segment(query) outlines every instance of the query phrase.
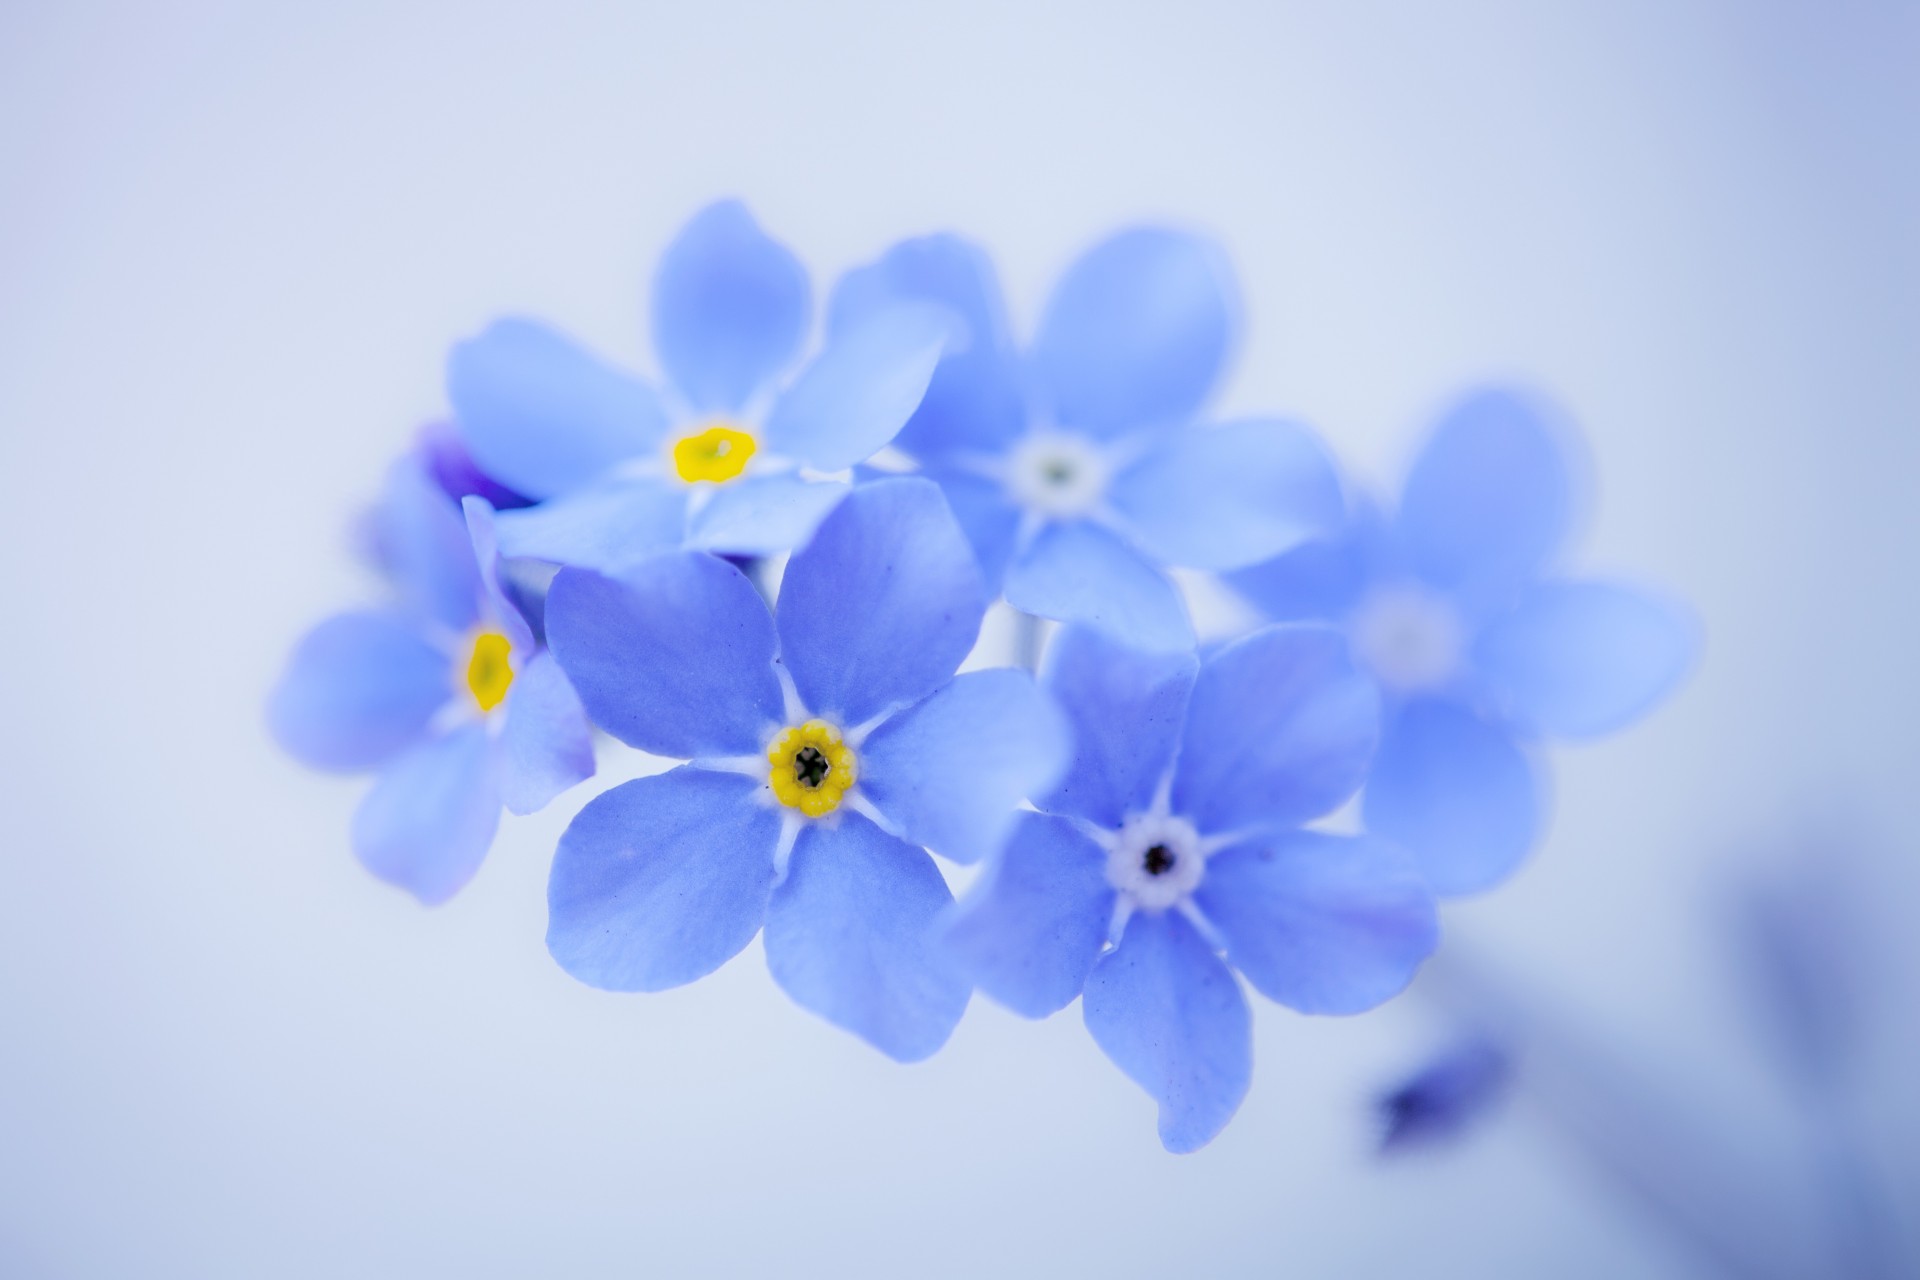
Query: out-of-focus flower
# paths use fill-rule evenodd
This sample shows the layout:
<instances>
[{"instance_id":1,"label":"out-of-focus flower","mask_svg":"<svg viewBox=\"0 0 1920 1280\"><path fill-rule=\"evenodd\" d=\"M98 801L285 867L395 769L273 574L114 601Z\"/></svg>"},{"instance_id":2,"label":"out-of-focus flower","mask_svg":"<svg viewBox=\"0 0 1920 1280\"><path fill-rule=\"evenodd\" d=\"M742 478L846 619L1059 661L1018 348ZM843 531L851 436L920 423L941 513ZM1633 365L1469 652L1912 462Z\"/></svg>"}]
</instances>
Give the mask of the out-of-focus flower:
<instances>
[{"instance_id":1,"label":"out-of-focus flower","mask_svg":"<svg viewBox=\"0 0 1920 1280\"><path fill-rule=\"evenodd\" d=\"M1341 537L1305 545L1269 562L1228 575L1231 583L1271 619L1335 619L1348 630L1359 658L1390 699L1380 752L1364 796L1367 828L1407 846L1439 893L1460 894L1486 889L1510 875L1534 844L1544 823L1543 779L1530 745L1540 737L1591 738L1617 730L1649 711L1674 689L1690 666L1698 645L1696 624L1685 608L1621 582L1556 576L1551 569L1571 526L1577 488L1566 430L1545 405L1511 390L1482 390L1447 412L1415 462L1396 511L1386 520L1362 507Z\"/></svg>"},{"instance_id":2,"label":"out-of-focus flower","mask_svg":"<svg viewBox=\"0 0 1920 1280\"><path fill-rule=\"evenodd\" d=\"M1298 425L1265 419L1188 429L1221 377L1237 327L1237 304L1228 265L1211 243L1172 230L1141 228L1120 232L1091 249L1070 267L1052 294L1029 352L1017 351L991 261L968 241L945 235L907 241L841 281L829 310L831 331L856 331L905 301L937 302L958 317L965 332L942 361L921 404L896 441L946 493L976 550L989 585L1024 613L1097 627L1138 647L1169 650L1192 646L1193 629L1164 565L1222 571L1262 561L1338 525L1342 504L1336 473L1320 441Z\"/></svg>"},{"instance_id":3,"label":"out-of-focus flower","mask_svg":"<svg viewBox=\"0 0 1920 1280\"><path fill-rule=\"evenodd\" d=\"M587 805L561 839L551 874L549 950L578 979L609 990L655 991L687 983L716 969L763 928L770 972L795 1001L901 1061L924 1059L944 1043L966 1007L971 987L927 938L929 924L952 898L927 849L969 863L998 847L1020 798L1050 783L1066 759L1066 728L1024 671L954 672L973 644L987 603L971 553L936 486L911 477L866 484L844 499L789 564L772 614L744 576L722 559L688 551L651 558L617 580L571 567L554 579L546 616L554 649L599 725L634 747L692 763L611 789Z\"/></svg>"},{"instance_id":4,"label":"out-of-focus flower","mask_svg":"<svg viewBox=\"0 0 1920 1280\"><path fill-rule=\"evenodd\" d=\"M470 496L481 497L498 512L530 506L533 500L505 486L480 469L454 425L443 420L424 425L416 434L415 452L421 459L427 473L456 503Z\"/></svg>"},{"instance_id":5,"label":"out-of-focus flower","mask_svg":"<svg viewBox=\"0 0 1920 1280\"><path fill-rule=\"evenodd\" d=\"M726 200L698 212L666 250L654 279L652 313L656 352L672 386L668 394L603 362L560 333L531 319L504 319L453 349L447 384L460 434L483 472L540 504L499 517L500 538L507 554L615 572L649 554L683 546L744 555L780 554L798 544L847 488L826 475L848 470L888 444L919 402L952 326L942 310L927 306L892 307L863 325L839 328L809 365L774 397L779 377L801 350L810 325L810 286L802 265L784 246L766 236L742 204Z\"/></svg>"},{"instance_id":6,"label":"out-of-focus flower","mask_svg":"<svg viewBox=\"0 0 1920 1280\"><path fill-rule=\"evenodd\" d=\"M381 557L401 597L393 607L339 614L323 622L299 642L269 704L270 727L285 750L312 767L351 772L379 770L379 777L354 816L353 849L370 871L432 905L450 897L474 875L493 840L501 808L529 814L594 771L590 731L580 703L559 667L500 589L492 507L470 495L461 510L412 455L394 466L373 520Z\"/></svg>"},{"instance_id":7,"label":"out-of-focus flower","mask_svg":"<svg viewBox=\"0 0 1920 1280\"><path fill-rule=\"evenodd\" d=\"M1404 854L1387 842L1297 829L1340 806L1362 782L1378 731L1378 694L1352 666L1341 637L1324 627L1281 626L1264 629L1208 657L1139 653L1083 628L1064 631L1049 654L1046 684L1075 727L1075 754L1063 782L1035 799L1041 812L1022 814L1004 849L947 922L943 935L983 991L1025 1016L1047 1016L1083 994L1086 1026L1109 1057L1159 1102L1159 1135L1170 1151L1191 1151L1211 1140L1234 1114L1251 1079L1250 1014L1233 968L1271 999L1307 1013L1354 1013L1399 993L1438 940L1433 896Z\"/></svg>"},{"instance_id":8,"label":"out-of-focus flower","mask_svg":"<svg viewBox=\"0 0 1920 1280\"><path fill-rule=\"evenodd\" d=\"M1393 1154L1452 1140L1484 1118L1503 1100L1514 1074L1511 1054L1492 1037L1475 1036L1448 1047L1378 1099L1378 1110L1382 1126L1379 1143L1382 1154Z\"/></svg>"}]
</instances>

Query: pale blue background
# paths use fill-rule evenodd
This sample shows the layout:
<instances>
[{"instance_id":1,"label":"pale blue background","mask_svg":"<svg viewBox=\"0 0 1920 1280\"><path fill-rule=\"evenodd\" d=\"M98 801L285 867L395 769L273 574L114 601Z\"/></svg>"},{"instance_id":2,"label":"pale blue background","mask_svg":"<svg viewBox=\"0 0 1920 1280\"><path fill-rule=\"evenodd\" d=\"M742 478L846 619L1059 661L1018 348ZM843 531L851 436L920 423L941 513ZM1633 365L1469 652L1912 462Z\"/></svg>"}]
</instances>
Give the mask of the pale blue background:
<instances>
[{"instance_id":1,"label":"pale blue background","mask_svg":"<svg viewBox=\"0 0 1920 1280\"><path fill-rule=\"evenodd\" d=\"M1367 1159L1366 1097L1430 1046L1438 1024L1417 997L1360 1020L1314 1021L1260 1006L1255 1089L1235 1124L1197 1157L1161 1153L1148 1101L1101 1059L1072 1012L1035 1026L979 1003L942 1056L902 1069L784 1001L753 948L706 983L656 998L612 998L568 980L542 948L546 858L584 792L506 828L486 870L455 904L430 914L361 873L344 842L358 786L303 773L267 742L260 702L290 641L313 619L364 591L343 531L389 454L441 404L439 364L447 342L507 308L546 314L627 361L647 362L642 289L659 246L700 203L737 192L826 279L902 234L961 227L993 248L1025 321L1069 254L1124 218L1175 217L1218 233L1240 265L1252 328L1225 407L1302 412L1359 465L1390 478L1426 414L1469 379L1522 374L1558 391L1590 431L1603 498L1583 563L1643 572L1695 601L1709 633L1698 681L1637 732L1558 757L1559 826L1545 851L1502 892L1448 913L1452 933L1543 991L1555 1009L1728 1112L1764 1166L1795 1143L1708 926L1714 885L1815 810L1883 836L1888 913L1912 919L1920 596L1920 24L1911 5L1710 3L1366 5L832 5L224 5L15 1L0 11L0 691L0 1273L10 1276L877 1274L1683 1277L1695 1264L1560 1148L1525 1099L1463 1151L1382 1170ZM1871 1128L1889 1170L1919 1175L1911 1018L1880 1038Z\"/></svg>"}]
</instances>

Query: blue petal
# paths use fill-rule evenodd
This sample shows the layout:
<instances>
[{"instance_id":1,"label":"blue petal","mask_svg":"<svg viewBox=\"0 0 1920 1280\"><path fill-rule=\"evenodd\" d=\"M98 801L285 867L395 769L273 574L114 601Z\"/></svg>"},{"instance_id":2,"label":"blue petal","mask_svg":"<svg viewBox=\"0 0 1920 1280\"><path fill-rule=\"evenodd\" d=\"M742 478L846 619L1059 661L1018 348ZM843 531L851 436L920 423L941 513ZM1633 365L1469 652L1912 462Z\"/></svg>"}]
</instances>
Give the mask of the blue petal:
<instances>
[{"instance_id":1,"label":"blue petal","mask_svg":"<svg viewBox=\"0 0 1920 1280\"><path fill-rule=\"evenodd\" d=\"M1134 647L1159 651L1191 649L1196 638L1182 598L1169 579L1113 533L1084 520L1047 526L1009 565L1004 586L1005 600L1016 609L1042 617L1097 628Z\"/></svg>"},{"instance_id":2,"label":"blue petal","mask_svg":"<svg viewBox=\"0 0 1920 1280\"><path fill-rule=\"evenodd\" d=\"M1434 890L1444 896L1469 893L1491 887L1511 874L1536 842L1542 823L1544 803L1534 767L1508 732L1449 702L1417 699L1390 716L1364 798L1363 817L1368 829L1406 847Z\"/></svg>"},{"instance_id":3,"label":"blue petal","mask_svg":"<svg viewBox=\"0 0 1920 1280\"><path fill-rule=\"evenodd\" d=\"M1064 719L1023 670L997 669L962 674L927 698L881 724L859 748L860 787L901 836L962 864L974 863L1000 846L1020 802L1051 785L1066 762L1070 735Z\"/></svg>"},{"instance_id":4,"label":"blue petal","mask_svg":"<svg viewBox=\"0 0 1920 1280\"><path fill-rule=\"evenodd\" d=\"M964 1012L971 990L950 959L933 944L930 933L935 920L953 901L944 881L926 852L892 837L858 814L843 811L835 824L809 823L797 839L785 879L775 891L766 923L765 946L769 968L776 981L797 1003L860 1037L899 1062L926 1059L944 1044Z\"/></svg>"},{"instance_id":5,"label":"blue petal","mask_svg":"<svg viewBox=\"0 0 1920 1280\"><path fill-rule=\"evenodd\" d=\"M767 236L742 203L731 199L708 206L693 217L664 252L654 284L652 311L656 350L669 377L696 411L736 412L795 356L805 335L810 307L810 285L804 267L785 246Z\"/></svg>"},{"instance_id":6,"label":"blue petal","mask_svg":"<svg viewBox=\"0 0 1920 1280\"><path fill-rule=\"evenodd\" d=\"M517 815L536 812L561 792L593 775L595 768L591 729L579 699L551 654L542 651L518 667L510 687L501 737L503 756L502 790L506 808Z\"/></svg>"},{"instance_id":7,"label":"blue petal","mask_svg":"<svg viewBox=\"0 0 1920 1280\"><path fill-rule=\"evenodd\" d=\"M840 332L870 321L876 314L907 300L944 306L964 325L939 363L921 403L894 442L915 457L931 458L957 452L997 455L1027 428L1026 407L1003 299L990 258L981 248L957 236L942 234L905 241L892 247L878 262L848 273L837 285L830 306L830 332Z\"/></svg>"},{"instance_id":8,"label":"blue petal","mask_svg":"<svg viewBox=\"0 0 1920 1280\"><path fill-rule=\"evenodd\" d=\"M282 748L305 764L320 769L354 771L378 766L421 736L435 713L454 693L452 661L446 653L426 640L410 621L389 613L362 612L337 615L320 623L299 642L268 702L269 727Z\"/></svg>"},{"instance_id":9,"label":"blue petal","mask_svg":"<svg viewBox=\"0 0 1920 1280\"><path fill-rule=\"evenodd\" d=\"M891 441L921 402L934 369L953 330L953 320L944 310L922 305L903 304L874 315L869 321L831 336L825 347L773 406L764 428L764 446L772 453L797 458L817 470L832 472L859 464Z\"/></svg>"},{"instance_id":10,"label":"blue petal","mask_svg":"<svg viewBox=\"0 0 1920 1280\"><path fill-rule=\"evenodd\" d=\"M1574 475L1565 429L1554 422L1547 407L1510 390L1484 390L1460 402L1441 421L1419 455L1408 478L1397 517L1396 538L1411 569L1431 585L1459 596L1477 611L1500 604L1545 566L1567 535L1574 499Z\"/></svg>"},{"instance_id":11,"label":"blue petal","mask_svg":"<svg viewBox=\"0 0 1920 1280\"><path fill-rule=\"evenodd\" d=\"M1229 267L1217 247L1199 238L1161 229L1137 228L1114 235L1080 257L1059 282L1043 315L1033 354L1036 374L1057 423L1103 435L1146 424L1179 422L1199 408L1221 375L1233 336L1238 306Z\"/></svg>"},{"instance_id":12,"label":"blue petal","mask_svg":"<svg viewBox=\"0 0 1920 1280\"><path fill-rule=\"evenodd\" d=\"M1200 668L1189 708L1173 792L1175 811L1187 815L1204 834L1288 828L1334 811L1361 786L1379 734L1380 704L1376 687L1356 670L1343 639L1332 630L1310 625L1280 625L1261 630L1211 656Z\"/></svg>"},{"instance_id":13,"label":"blue petal","mask_svg":"<svg viewBox=\"0 0 1920 1280\"><path fill-rule=\"evenodd\" d=\"M479 336L456 345L449 359L448 392L463 438L483 471L531 498L548 498L591 482L617 464L658 450L669 422L653 390L644 383L610 367L553 329L526 319L497 321Z\"/></svg>"},{"instance_id":14,"label":"blue petal","mask_svg":"<svg viewBox=\"0 0 1920 1280\"><path fill-rule=\"evenodd\" d=\"M381 499L374 512L375 530L381 564L410 608L454 631L465 630L475 622L483 584L462 511L425 472L416 458L406 456L390 467Z\"/></svg>"},{"instance_id":15,"label":"blue petal","mask_svg":"<svg viewBox=\"0 0 1920 1280\"><path fill-rule=\"evenodd\" d=\"M564 970L589 986L618 991L658 991L688 983L710 973L745 947L764 922L774 881L774 854L780 831L780 816L754 799L760 784L744 776L684 766L621 784L594 798L572 821L558 843L549 879L547 948Z\"/></svg>"},{"instance_id":16,"label":"blue petal","mask_svg":"<svg viewBox=\"0 0 1920 1280\"><path fill-rule=\"evenodd\" d=\"M522 660L533 651L536 642L528 620L502 583L502 556L499 548L496 513L484 498L469 495L461 503L468 540L468 559L476 565L479 583L485 602L484 621L498 628L506 637L517 660Z\"/></svg>"},{"instance_id":17,"label":"blue petal","mask_svg":"<svg viewBox=\"0 0 1920 1280\"><path fill-rule=\"evenodd\" d=\"M1691 665L1698 646L1697 624L1682 607L1629 587L1594 581L1548 583L1528 589L1511 612L1494 619L1478 638L1473 655L1480 670L1505 698L1509 711L1531 726L1562 737L1591 737L1615 731L1651 710L1676 687Z\"/></svg>"},{"instance_id":18,"label":"blue petal","mask_svg":"<svg viewBox=\"0 0 1920 1280\"><path fill-rule=\"evenodd\" d=\"M776 635L765 605L741 571L722 560L698 553L675 553L644 561L619 582L576 568L561 571L549 592L546 615L549 645L596 725L634 747L674 759L759 753L783 716L783 697L773 669Z\"/></svg>"},{"instance_id":19,"label":"blue petal","mask_svg":"<svg viewBox=\"0 0 1920 1280\"><path fill-rule=\"evenodd\" d=\"M1228 959L1267 997L1307 1014L1353 1014L1373 1007L1402 991L1438 942L1438 920L1433 895L1404 852L1382 839L1293 832L1222 851L1209 858L1195 899L1226 942Z\"/></svg>"},{"instance_id":20,"label":"blue petal","mask_svg":"<svg viewBox=\"0 0 1920 1280\"><path fill-rule=\"evenodd\" d=\"M1107 829L1117 829L1129 814L1147 811L1174 758L1198 666L1192 653L1143 653L1088 629L1068 628L1055 637L1046 659L1045 687L1063 710L1072 726L1073 757L1058 787L1036 801L1044 810L1083 817Z\"/></svg>"},{"instance_id":21,"label":"blue petal","mask_svg":"<svg viewBox=\"0 0 1920 1280\"><path fill-rule=\"evenodd\" d=\"M835 482L806 480L793 473L747 477L720 486L690 519L688 544L705 550L738 555L767 556L784 553L806 541L830 509L848 492L848 486Z\"/></svg>"},{"instance_id":22,"label":"blue petal","mask_svg":"<svg viewBox=\"0 0 1920 1280\"><path fill-rule=\"evenodd\" d=\"M1110 497L1138 544L1163 563L1219 572L1256 563L1339 529L1344 505L1335 464L1316 435L1300 426L1278 421L1251 421L1175 433L1116 478Z\"/></svg>"},{"instance_id":23,"label":"blue petal","mask_svg":"<svg viewBox=\"0 0 1920 1280\"><path fill-rule=\"evenodd\" d=\"M1165 1148L1178 1154L1197 1150L1218 1134L1238 1108L1251 1082L1251 1018L1245 998L1232 974L1179 913L1165 912L1134 915L1119 946L1100 960L1087 982L1083 1006L1087 1027L1106 1055L1159 1103L1159 1133Z\"/></svg>"},{"instance_id":24,"label":"blue petal","mask_svg":"<svg viewBox=\"0 0 1920 1280\"><path fill-rule=\"evenodd\" d=\"M782 584L777 612L782 654L804 704L814 713L849 727L925 696L949 678L974 644L987 603L973 556L937 487L922 479L902 477L857 487L822 523L810 543L791 558Z\"/></svg>"},{"instance_id":25,"label":"blue petal","mask_svg":"<svg viewBox=\"0 0 1920 1280\"><path fill-rule=\"evenodd\" d=\"M1273 559L1225 575L1225 581L1272 621L1339 620L1358 606L1381 567L1382 538L1377 513L1363 500L1354 502L1343 528L1330 536L1308 542Z\"/></svg>"},{"instance_id":26,"label":"blue petal","mask_svg":"<svg viewBox=\"0 0 1920 1280\"><path fill-rule=\"evenodd\" d=\"M682 546L687 519L687 491L658 479L608 479L530 508L496 513L496 525L503 554L616 575L643 559Z\"/></svg>"},{"instance_id":27,"label":"blue petal","mask_svg":"<svg viewBox=\"0 0 1920 1280\"><path fill-rule=\"evenodd\" d=\"M1009 561L1016 548L1021 520L1021 512L1009 502L1002 484L977 475L955 470L927 468L922 474L938 484L973 548L986 588L990 595L997 595Z\"/></svg>"},{"instance_id":28,"label":"blue petal","mask_svg":"<svg viewBox=\"0 0 1920 1280\"><path fill-rule=\"evenodd\" d=\"M355 812L352 825L352 844L361 863L379 879L407 890L428 906L447 900L473 877L488 851L498 825L501 805L498 756L485 724L473 723L413 748L390 763Z\"/></svg>"},{"instance_id":29,"label":"blue petal","mask_svg":"<svg viewBox=\"0 0 1920 1280\"><path fill-rule=\"evenodd\" d=\"M1063 1008L1079 995L1104 946L1115 907L1115 894L1105 877L1106 854L1070 822L1047 814L1019 813L1006 846L941 925L940 940L982 992L1024 1016L1039 1018Z\"/></svg>"},{"instance_id":30,"label":"blue petal","mask_svg":"<svg viewBox=\"0 0 1920 1280\"><path fill-rule=\"evenodd\" d=\"M443 420L426 423L416 433L412 452L430 479L457 503L468 496L481 496L497 509L512 509L529 505L531 500L497 481L480 470L465 442L452 422Z\"/></svg>"}]
</instances>

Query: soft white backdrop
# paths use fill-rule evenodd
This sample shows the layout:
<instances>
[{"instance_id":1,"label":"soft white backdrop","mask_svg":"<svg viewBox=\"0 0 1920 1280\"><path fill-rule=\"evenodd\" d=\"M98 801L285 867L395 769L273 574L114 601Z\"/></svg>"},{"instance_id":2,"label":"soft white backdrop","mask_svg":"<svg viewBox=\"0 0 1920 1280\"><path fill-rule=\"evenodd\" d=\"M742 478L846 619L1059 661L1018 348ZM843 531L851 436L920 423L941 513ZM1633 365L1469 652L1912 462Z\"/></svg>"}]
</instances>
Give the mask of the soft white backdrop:
<instances>
[{"instance_id":1,"label":"soft white backdrop","mask_svg":"<svg viewBox=\"0 0 1920 1280\"><path fill-rule=\"evenodd\" d=\"M553 840L591 788L505 829L486 869L452 906L429 913L359 872L344 837L358 785L309 775L275 753L261 726L261 699L300 629L365 591L344 528L414 424L439 412L446 344L505 309L537 312L644 366L644 289L655 253L692 209L738 193L827 280L903 234L962 228L998 254L1018 316L1029 323L1052 275L1087 240L1129 218L1173 218L1217 233L1239 264L1251 326L1224 407L1303 413L1362 469L1391 478L1425 415L1472 379L1518 375L1556 391L1589 429L1603 495L1582 562L1644 573L1697 603L1709 648L1695 684L1637 732L1558 757L1556 834L1513 884L1447 915L1452 933L1527 975L1569 1017L1733 1112L1763 1155L1785 1159L1793 1139L1737 1009L1704 905L1731 862L1816 805L1892 832L1914 817L1920 445L1920 96L1914 9L1875 4L1058 5L407 5L88 4L30 0L0 9L0 805L0 1274L30 1276L822 1274L1688 1276L1694 1262L1558 1149L1523 1104L1458 1153L1383 1169L1367 1158L1369 1093L1431 1046L1438 1027L1413 999L1357 1021L1314 1021L1260 1005L1255 1089L1236 1123L1199 1156L1161 1153L1149 1102L1098 1056L1072 1011L1035 1026L980 1001L939 1058L903 1069L785 1002L753 947L709 981L660 997L609 997L572 983L544 954L544 878ZM1889 1090L1875 1129L1885 1163L1913 1175L1920 1122L1910 1089Z\"/></svg>"}]
</instances>

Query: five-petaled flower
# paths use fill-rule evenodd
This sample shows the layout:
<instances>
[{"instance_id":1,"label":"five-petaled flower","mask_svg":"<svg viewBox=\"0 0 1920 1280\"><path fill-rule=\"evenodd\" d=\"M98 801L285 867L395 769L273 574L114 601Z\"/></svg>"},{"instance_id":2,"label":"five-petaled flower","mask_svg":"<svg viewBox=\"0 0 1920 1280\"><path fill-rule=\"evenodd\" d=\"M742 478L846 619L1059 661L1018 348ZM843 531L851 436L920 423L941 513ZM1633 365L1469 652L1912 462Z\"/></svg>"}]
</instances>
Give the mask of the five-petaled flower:
<instances>
[{"instance_id":1,"label":"five-petaled flower","mask_svg":"<svg viewBox=\"0 0 1920 1280\"><path fill-rule=\"evenodd\" d=\"M1652 709L1681 681L1697 650L1696 626L1686 609L1619 581L1554 576L1550 571L1572 525L1580 488L1570 431L1544 403L1514 391L1489 389L1468 396L1444 416L1414 463L1396 511L1385 521L1362 503L1342 536L1312 543L1228 579L1271 619L1331 619L1345 625L1360 659L1390 701L1382 744L1362 802L1366 826L1410 849L1437 892L1454 895L1486 889L1509 876L1537 841L1544 820L1542 769L1529 746L1537 737L1589 738L1615 731Z\"/></svg>"},{"instance_id":2,"label":"five-petaled flower","mask_svg":"<svg viewBox=\"0 0 1920 1280\"><path fill-rule=\"evenodd\" d=\"M447 900L473 876L493 841L502 805L516 814L530 813L595 771L590 731L584 712L560 668L501 589L491 507L479 497L466 497L463 512L412 454L394 466L373 521L378 553L401 598L391 607L339 614L321 623L299 642L269 703L269 725L286 751L313 767L344 771L379 770L379 777L353 817L352 840L356 854L372 873L432 904Z\"/></svg>"},{"instance_id":3,"label":"five-petaled flower","mask_svg":"<svg viewBox=\"0 0 1920 1280\"><path fill-rule=\"evenodd\" d=\"M946 922L942 937L983 991L1025 1016L1044 1017L1082 996L1086 1026L1107 1055L1159 1102L1159 1133L1168 1150L1191 1152L1211 1140L1235 1112L1251 1080L1250 1014L1233 969L1269 998L1303 1012L1341 1014L1369 1009L1400 991L1437 943L1434 898L1404 853L1382 840L1299 829L1338 808L1362 782L1376 739L1380 704L1372 685L1353 668L1340 635L1321 627L1275 626L1257 632L1207 657L1130 651L1090 630L1068 629L1050 652L1045 684L1074 726L1074 757L1058 786L1034 797L1039 813L1023 813L1002 851Z\"/></svg>"},{"instance_id":4,"label":"five-petaled flower","mask_svg":"<svg viewBox=\"0 0 1920 1280\"><path fill-rule=\"evenodd\" d=\"M654 281L652 315L656 352L672 384L668 394L608 365L546 325L525 319L503 319L454 349L448 366L448 390L457 425L480 471L540 503L499 516L500 540L507 553L614 573L649 554L685 546L744 556L783 553L798 545L847 487L830 475L859 465L889 442L918 404L952 327L943 310L920 303L877 309L863 324L838 327L820 352L776 397L770 394L808 335L811 306L808 276L794 254L765 234L740 202L726 200L697 213L664 252Z\"/></svg>"},{"instance_id":5,"label":"five-petaled flower","mask_svg":"<svg viewBox=\"0 0 1920 1280\"><path fill-rule=\"evenodd\" d=\"M588 804L562 836L551 872L549 949L561 965L584 982L613 990L654 991L690 982L718 968L763 929L769 970L794 1000L904 1062L927 1057L945 1042L969 1001L970 985L929 938L929 925L953 899L927 849L966 863L996 849L1022 797L1049 784L1066 759L1065 727L1025 672L1002 669L953 674L973 645L987 601L971 553L936 486L908 477L863 485L842 501L789 563L772 613L737 568L705 553L678 552L647 559L617 578L564 568L547 597L547 629L554 651L599 725L637 748L691 763L611 789Z\"/></svg>"},{"instance_id":6,"label":"five-petaled flower","mask_svg":"<svg viewBox=\"0 0 1920 1280\"><path fill-rule=\"evenodd\" d=\"M830 329L855 331L907 302L938 303L955 316L960 333L895 445L942 487L973 543L988 581L1016 608L1032 615L1094 626L1144 648L1177 649L1193 645L1193 629L1165 565L1219 572L1255 563L1338 527L1342 506L1337 473L1320 440L1299 425L1272 419L1191 426L1221 377L1236 329L1237 303L1224 257L1203 239L1159 228L1135 228L1111 236L1073 263L1052 294L1029 353L1016 350L991 263L981 250L951 235L907 241L841 281L830 309Z\"/></svg>"}]
</instances>

